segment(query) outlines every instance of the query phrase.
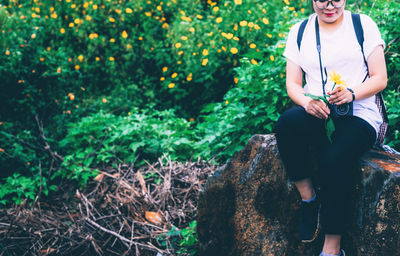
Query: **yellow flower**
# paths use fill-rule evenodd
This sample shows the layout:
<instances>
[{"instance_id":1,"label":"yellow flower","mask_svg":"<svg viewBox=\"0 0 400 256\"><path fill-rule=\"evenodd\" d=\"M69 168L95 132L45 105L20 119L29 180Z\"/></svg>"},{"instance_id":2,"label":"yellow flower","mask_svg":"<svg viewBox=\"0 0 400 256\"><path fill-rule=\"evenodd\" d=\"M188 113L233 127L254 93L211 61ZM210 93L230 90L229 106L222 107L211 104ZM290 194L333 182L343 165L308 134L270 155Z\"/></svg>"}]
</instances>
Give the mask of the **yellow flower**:
<instances>
[{"instance_id":1,"label":"yellow flower","mask_svg":"<svg viewBox=\"0 0 400 256\"><path fill-rule=\"evenodd\" d=\"M55 19L59 16L56 15L58 14L54 12L54 13L51 14L51 17Z\"/></svg>"},{"instance_id":2,"label":"yellow flower","mask_svg":"<svg viewBox=\"0 0 400 256\"><path fill-rule=\"evenodd\" d=\"M220 17L219 16L216 20L216 23L221 23L223 19Z\"/></svg>"},{"instance_id":3,"label":"yellow flower","mask_svg":"<svg viewBox=\"0 0 400 256\"><path fill-rule=\"evenodd\" d=\"M270 55L270 60L272 61L276 60L275 59L273 55Z\"/></svg>"},{"instance_id":4,"label":"yellow flower","mask_svg":"<svg viewBox=\"0 0 400 256\"><path fill-rule=\"evenodd\" d=\"M240 21L239 25L243 27L246 26L247 26L248 22L247 24L247 21Z\"/></svg>"},{"instance_id":5,"label":"yellow flower","mask_svg":"<svg viewBox=\"0 0 400 256\"><path fill-rule=\"evenodd\" d=\"M80 69L80 66L79 65L75 65L75 69L78 70Z\"/></svg>"},{"instance_id":6,"label":"yellow flower","mask_svg":"<svg viewBox=\"0 0 400 256\"><path fill-rule=\"evenodd\" d=\"M65 29L63 28L61 28L60 31L61 34L64 34L65 33Z\"/></svg>"},{"instance_id":7,"label":"yellow flower","mask_svg":"<svg viewBox=\"0 0 400 256\"><path fill-rule=\"evenodd\" d=\"M80 20L81 19L78 18L74 19L74 23L77 24L81 23L80 22Z\"/></svg>"},{"instance_id":8,"label":"yellow flower","mask_svg":"<svg viewBox=\"0 0 400 256\"><path fill-rule=\"evenodd\" d=\"M175 83L170 83L168 86L168 88L174 88L175 87Z\"/></svg>"},{"instance_id":9,"label":"yellow flower","mask_svg":"<svg viewBox=\"0 0 400 256\"><path fill-rule=\"evenodd\" d=\"M337 84L338 85L346 85L345 81L341 80L341 78L340 74L339 74L334 71L331 72L333 73L328 73L328 75L330 79L330 81L331 81Z\"/></svg>"},{"instance_id":10,"label":"yellow flower","mask_svg":"<svg viewBox=\"0 0 400 256\"><path fill-rule=\"evenodd\" d=\"M192 79L192 73L191 73L187 76L186 80L190 82Z\"/></svg>"},{"instance_id":11,"label":"yellow flower","mask_svg":"<svg viewBox=\"0 0 400 256\"><path fill-rule=\"evenodd\" d=\"M171 77L172 78L178 77L177 76L178 74L176 72L172 74Z\"/></svg>"},{"instance_id":12,"label":"yellow flower","mask_svg":"<svg viewBox=\"0 0 400 256\"><path fill-rule=\"evenodd\" d=\"M128 36L127 32L125 30L123 31L121 36L124 38L127 38Z\"/></svg>"},{"instance_id":13,"label":"yellow flower","mask_svg":"<svg viewBox=\"0 0 400 256\"><path fill-rule=\"evenodd\" d=\"M187 36L183 36L180 38L184 41L188 39L188 37Z\"/></svg>"},{"instance_id":14,"label":"yellow flower","mask_svg":"<svg viewBox=\"0 0 400 256\"><path fill-rule=\"evenodd\" d=\"M163 67L162 71L165 72L167 72L168 68L169 67L164 66L166 67Z\"/></svg>"},{"instance_id":15,"label":"yellow flower","mask_svg":"<svg viewBox=\"0 0 400 256\"><path fill-rule=\"evenodd\" d=\"M100 57L96 57L96 61L100 61Z\"/></svg>"},{"instance_id":16,"label":"yellow flower","mask_svg":"<svg viewBox=\"0 0 400 256\"><path fill-rule=\"evenodd\" d=\"M227 99L225 102L226 105L230 103L229 102Z\"/></svg>"},{"instance_id":17,"label":"yellow flower","mask_svg":"<svg viewBox=\"0 0 400 256\"><path fill-rule=\"evenodd\" d=\"M80 56L79 54L78 59L81 63L82 62L84 58L81 54Z\"/></svg>"},{"instance_id":18,"label":"yellow flower","mask_svg":"<svg viewBox=\"0 0 400 256\"><path fill-rule=\"evenodd\" d=\"M194 33L195 31L195 30L192 26L189 30L190 32Z\"/></svg>"},{"instance_id":19,"label":"yellow flower","mask_svg":"<svg viewBox=\"0 0 400 256\"><path fill-rule=\"evenodd\" d=\"M256 48L256 44L252 43L251 43L249 47L252 49Z\"/></svg>"},{"instance_id":20,"label":"yellow flower","mask_svg":"<svg viewBox=\"0 0 400 256\"><path fill-rule=\"evenodd\" d=\"M216 5L213 9L214 12L218 12L219 11L219 7L217 6Z\"/></svg>"},{"instance_id":21,"label":"yellow flower","mask_svg":"<svg viewBox=\"0 0 400 256\"><path fill-rule=\"evenodd\" d=\"M234 1L236 5L241 5L242 4L242 0L236 0Z\"/></svg>"},{"instance_id":22,"label":"yellow flower","mask_svg":"<svg viewBox=\"0 0 400 256\"><path fill-rule=\"evenodd\" d=\"M234 83L237 84L239 80L239 79L235 77L234 79Z\"/></svg>"},{"instance_id":23,"label":"yellow flower","mask_svg":"<svg viewBox=\"0 0 400 256\"><path fill-rule=\"evenodd\" d=\"M254 59L251 59L251 63L255 65L259 63Z\"/></svg>"},{"instance_id":24,"label":"yellow flower","mask_svg":"<svg viewBox=\"0 0 400 256\"><path fill-rule=\"evenodd\" d=\"M113 39L112 37L109 41L112 43L116 42L115 41L114 37Z\"/></svg>"},{"instance_id":25,"label":"yellow flower","mask_svg":"<svg viewBox=\"0 0 400 256\"><path fill-rule=\"evenodd\" d=\"M208 50L206 49L205 48L202 52L203 55L206 56L209 54Z\"/></svg>"},{"instance_id":26,"label":"yellow flower","mask_svg":"<svg viewBox=\"0 0 400 256\"><path fill-rule=\"evenodd\" d=\"M69 27L72 27L70 28L74 27L74 23L70 22L72 23L69 23Z\"/></svg>"},{"instance_id":27,"label":"yellow flower","mask_svg":"<svg viewBox=\"0 0 400 256\"><path fill-rule=\"evenodd\" d=\"M164 81L165 79L165 77L161 77L160 80L160 81Z\"/></svg>"},{"instance_id":28,"label":"yellow flower","mask_svg":"<svg viewBox=\"0 0 400 256\"><path fill-rule=\"evenodd\" d=\"M110 62L111 61L114 61L116 59L113 57L109 57Z\"/></svg>"},{"instance_id":29,"label":"yellow flower","mask_svg":"<svg viewBox=\"0 0 400 256\"><path fill-rule=\"evenodd\" d=\"M237 54L238 53L238 49L234 47L233 46L230 50L232 54Z\"/></svg>"},{"instance_id":30,"label":"yellow flower","mask_svg":"<svg viewBox=\"0 0 400 256\"><path fill-rule=\"evenodd\" d=\"M109 20L112 24L113 23L115 22L115 19L112 17L110 17Z\"/></svg>"},{"instance_id":31,"label":"yellow flower","mask_svg":"<svg viewBox=\"0 0 400 256\"><path fill-rule=\"evenodd\" d=\"M151 12L145 12L145 15L149 17L151 16Z\"/></svg>"},{"instance_id":32,"label":"yellow flower","mask_svg":"<svg viewBox=\"0 0 400 256\"><path fill-rule=\"evenodd\" d=\"M96 4L95 4L91 7L95 10L98 9L98 5Z\"/></svg>"},{"instance_id":33,"label":"yellow flower","mask_svg":"<svg viewBox=\"0 0 400 256\"><path fill-rule=\"evenodd\" d=\"M208 62L208 59L203 59L202 62L202 66L206 66Z\"/></svg>"},{"instance_id":34,"label":"yellow flower","mask_svg":"<svg viewBox=\"0 0 400 256\"><path fill-rule=\"evenodd\" d=\"M131 8L126 8L126 11L125 9L126 13L130 14L134 12L133 11Z\"/></svg>"},{"instance_id":35,"label":"yellow flower","mask_svg":"<svg viewBox=\"0 0 400 256\"><path fill-rule=\"evenodd\" d=\"M178 43L175 44L175 46L178 50L182 45L182 44L178 42Z\"/></svg>"},{"instance_id":36,"label":"yellow flower","mask_svg":"<svg viewBox=\"0 0 400 256\"><path fill-rule=\"evenodd\" d=\"M267 18L263 18L262 20L264 24L267 24L265 25L269 24L269 20Z\"/></svg>"}]
</instances>

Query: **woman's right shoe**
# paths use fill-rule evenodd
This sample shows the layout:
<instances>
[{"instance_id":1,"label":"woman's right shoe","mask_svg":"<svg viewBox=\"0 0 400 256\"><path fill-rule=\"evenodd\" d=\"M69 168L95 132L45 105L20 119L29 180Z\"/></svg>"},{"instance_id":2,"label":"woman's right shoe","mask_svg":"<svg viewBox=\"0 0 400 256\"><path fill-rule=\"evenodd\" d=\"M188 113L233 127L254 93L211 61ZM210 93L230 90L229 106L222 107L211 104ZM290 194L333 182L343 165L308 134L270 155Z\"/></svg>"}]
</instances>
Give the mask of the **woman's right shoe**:
<instances>
[{"instance_id":1,"label":"woman's right shoe","mask_svg":"<svg viewBox=\"0 0 400 256\"><path fill-rule=\"evenodd\" d=\"M318 235L320 228L320 214L321 204L317 194L317 198L310 202L300 202L300 211L301 213L299 227L299 234L301 238L302 242L307 243L314 241Z\"/></svg>"}]
</instances>

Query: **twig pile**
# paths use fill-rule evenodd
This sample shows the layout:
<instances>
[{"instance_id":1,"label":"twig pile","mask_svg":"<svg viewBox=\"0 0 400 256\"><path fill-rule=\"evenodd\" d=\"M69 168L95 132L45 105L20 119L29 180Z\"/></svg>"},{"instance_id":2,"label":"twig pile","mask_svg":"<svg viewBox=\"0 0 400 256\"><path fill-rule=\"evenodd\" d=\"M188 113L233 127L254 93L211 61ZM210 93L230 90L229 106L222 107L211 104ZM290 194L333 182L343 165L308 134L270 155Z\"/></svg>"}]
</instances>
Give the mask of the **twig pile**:
<instances>
[{"instance_id":1,"label":"twig pile","mask_svg":"<svg viewBox=\"0 0 400 256\"><path fill-rule=\"evenodd\" d=\"M164 238L168 244L167 248L163 248L156 238L167 232L174 226L181 228L187 227L190 221L194 220L197 208L197 198L208 176L215 171L216 166L202 161L183 163L173 162L164 157L159 159L158 163L135 170L132 166L122 165L115 169L104 170L82 190L77 189L72 197L67 192L42 200L37 201L32 205L23 205L10 209L0 211L0 255L135 255L176 255L176 251L168 237Z\"/></svg>"}]
</instances>

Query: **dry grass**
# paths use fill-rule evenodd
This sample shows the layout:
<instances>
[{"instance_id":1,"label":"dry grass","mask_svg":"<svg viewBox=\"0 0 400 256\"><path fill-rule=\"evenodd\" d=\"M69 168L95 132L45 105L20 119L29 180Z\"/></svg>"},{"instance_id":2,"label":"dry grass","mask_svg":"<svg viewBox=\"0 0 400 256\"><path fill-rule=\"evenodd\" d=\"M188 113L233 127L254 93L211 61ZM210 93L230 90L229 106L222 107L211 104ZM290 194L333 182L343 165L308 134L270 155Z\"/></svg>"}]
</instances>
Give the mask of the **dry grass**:
<instances>
[{"instance_id":1,"label":"dry grass","mask_svg":"<svg viewBox=\"0 0 400 256\"><path fill-rule=\"evenodd\" d=\"M59 193L48 198L39 200L30 205L25 204L9 209L0 210L0 255L155 255L176 255L176 250L168 236L165 240L169 246L163 248L157 240L158 236L167 233L173 226L183 228L196 218L198 196L203 187L208 175L212 174L217 166L202 161L182 163L172 162L167 157L163 157L156 163L148 165L137 170L132 166L123 165L106 170L89 183L85 189L79 190L70 185L66 190L72 192Z\"/></svg>"}]
</instances>

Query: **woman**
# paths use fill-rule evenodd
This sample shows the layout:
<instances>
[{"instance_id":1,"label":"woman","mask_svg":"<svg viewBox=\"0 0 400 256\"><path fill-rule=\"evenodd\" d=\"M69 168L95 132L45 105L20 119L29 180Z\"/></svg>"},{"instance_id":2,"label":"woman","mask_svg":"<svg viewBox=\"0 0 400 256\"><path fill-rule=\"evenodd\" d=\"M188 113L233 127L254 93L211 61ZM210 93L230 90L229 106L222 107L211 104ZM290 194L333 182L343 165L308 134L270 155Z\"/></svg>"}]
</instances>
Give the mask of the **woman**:
<instances>
[{"instance_id":1,"label":"woman","mask_svg":"<svg viewBox=\"0 0 400 256\"><path fill-rule=\"evenodd\" d=\"M345 9L346 0L311 0L315 11L309 18L299 47L297 40L300 23L292 27L289 34L284 55L287 59L286 76L286 84L288 95L298 105L282 114L275 128L279 149L288 177L295 185L301 195L301 220L299 226L299 233L303 242L310 242L315 239L320 227L325 235L324 245L320 255L346 255L340 246L341 237L345 229L349 211L349 195L352 191L351 171L360 157L374 145L382 120L375 102L375 95L386 87L387 77L384 55L385 44L375 23L367 15L361 15L361 22L364 32L364 49L365 62L353 25L351 13ZM333 118L335 129L330 140L326 133L325 123L329 116L333 116L333 110L324 101L309 97L311 95L321 96L325 94L330 104L340 105L351 103L353 107L352 115ZM316 157L318 169L319 190L316 189L312 174L313 166L310 160L309 151L310 146L318 149ZM331 81L327 75L335 73L341 76L332 79L338 83ZM306 85L302 86L303 71L305 73ZM320 45L320 55L316 45ZM336 86L340 83L348 86Z\"/></svg>"}]
</instances>

